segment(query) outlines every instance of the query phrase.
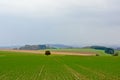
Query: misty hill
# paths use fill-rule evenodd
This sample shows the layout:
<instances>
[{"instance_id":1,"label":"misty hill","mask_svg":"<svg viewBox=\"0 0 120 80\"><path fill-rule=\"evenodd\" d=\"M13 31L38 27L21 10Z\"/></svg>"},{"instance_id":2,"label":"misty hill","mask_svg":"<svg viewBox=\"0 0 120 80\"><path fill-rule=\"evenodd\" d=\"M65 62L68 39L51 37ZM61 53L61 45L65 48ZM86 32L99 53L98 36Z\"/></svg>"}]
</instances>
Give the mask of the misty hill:
<instances>
[{"instance_id":1,"label":"misty hill","mask_svg":"<svg viewBox=\"0 0 120 80\"><path fill-rule=\"evenodd\" d=\"M50 48L73 48L73 46L70 46L62 44L48 44L46 45Z\"/></svg>"},{"instance_id":2,"label":"misty hill","mask_svg":"<svg viewBox=\"0 0 120 80\"><path fill-rule=\"evenodd\" d=\"M21 50L34 50L47 49L51 49L64 48L73 48L73 47L61 44L44 44L42 45L26 45L19 48Z\"/></svg>"}]
</instances>

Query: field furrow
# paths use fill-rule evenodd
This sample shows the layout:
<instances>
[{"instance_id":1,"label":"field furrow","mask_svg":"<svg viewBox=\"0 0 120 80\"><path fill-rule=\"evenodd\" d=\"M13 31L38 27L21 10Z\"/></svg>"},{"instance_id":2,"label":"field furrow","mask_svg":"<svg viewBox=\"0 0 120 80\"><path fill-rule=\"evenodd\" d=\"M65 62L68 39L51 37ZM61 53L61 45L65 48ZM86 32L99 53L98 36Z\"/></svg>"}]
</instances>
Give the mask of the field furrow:
<instances>
[{"instance_id":1,"label":"field furrow","mask_svg":"<svg viewBox=\"0 0 120 80\"><path fill-rule=\"evenodd\" d=\"M35 77L34 75L34 78L31 79L35 80L38 80L39 76L40 78L43 73L43 71L45 67L45 65L42 65L39 71L39 72L34 73Z\"/></svg>"},{"instance_id":2,"label":"field furrow","mask_svg":"<svg viewBox=\"0 0 120 80\"><path fill-rule=\"evenodd\" d=\"M68 71L72 74L73 74L74 80L89 80L86 76L79 73L72 68L66 65L64 65Z\"/></svg>"}]
</instances>

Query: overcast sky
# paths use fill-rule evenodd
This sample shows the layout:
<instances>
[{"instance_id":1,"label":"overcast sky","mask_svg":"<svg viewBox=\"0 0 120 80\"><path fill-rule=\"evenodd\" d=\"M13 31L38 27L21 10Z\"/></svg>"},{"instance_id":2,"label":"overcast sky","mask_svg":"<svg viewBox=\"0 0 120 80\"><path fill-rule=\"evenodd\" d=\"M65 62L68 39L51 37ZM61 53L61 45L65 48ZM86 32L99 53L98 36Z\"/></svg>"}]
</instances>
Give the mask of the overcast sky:
<instances>
[{"instance_id":1,"label":"overcast sky","mask_svg":"<svg viewBox=\"0 0 120 80\"><path fill-rule=\"evenodd\" d=\"M0 0L0 46L20 45L29 44L53 44L60 43L58 44L77 45L81 46L92 45L120 45L120 0Z\"/></svg>"}]
</instances>

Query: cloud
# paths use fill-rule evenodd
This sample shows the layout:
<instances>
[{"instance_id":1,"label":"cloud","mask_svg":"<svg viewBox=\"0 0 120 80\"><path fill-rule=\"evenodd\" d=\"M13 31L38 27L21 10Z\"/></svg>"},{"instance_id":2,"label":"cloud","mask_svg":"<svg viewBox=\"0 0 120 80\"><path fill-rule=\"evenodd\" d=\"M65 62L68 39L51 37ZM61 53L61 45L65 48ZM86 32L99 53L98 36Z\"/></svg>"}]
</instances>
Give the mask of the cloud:
<instances>
[{"instance_id":1,"label":"cloud","mask_svg":"<svg viewBox=\"0 0 120 80\"><path fill-rule=\"evenodd\" d=\"M24 18L43 20L47 21L49 23L55 23L61 25L67 24L70 23L74 24L89 25L97 25L97 24L102 26L104 25L108 26L111 25L115 26L114 25L118 26L119 24L120 19L119 17L120 9L119 4L119 0L73 0L53 0L4 0L0 1L0 12L1 16L14 16Z\"/></svg>"},{"instance_id":2,"label":"cloud","mask_svg":"<svg viewBox=\"0 0 120 80\"><path fill-rule=\"evenodd\" d=\"M13 44L17 43L22 44L29 42L27 43L40 43L38 42L45 43L56 43L77 44L115 44L119 43L119 38L118 38L120 27L120 18L119 13L120 15L120 9L119 0L1 0L0 3L0 36L2 36L2 41L0 41L0 44Z\"/></svg>"},{"instance_id":3,"label":"cloud","mask_svg":"<svg viewBox=\"0 0 120 80\"><path fill-rule=\"evenodd\" d=\"M75 1L71 0L56 0L58 1L54 0L4 0L0 2L0 12L3 13L15 14L13 15L18 14L29 15L30 13L30 16L36 15L38 16L43 15L41 16L48 15L56 15L60 12L63 13L67 11L65 10L70 10L75 7L75 8L77 7L82 8L86 8L91 9L89 8L93 9L92 8L96 10L99 9L106 9L107 7L107 0L73 0Z\"/></svg>"},{"instance_id":4,"label":"cloud","mask_svg":"<svg viewBox=\"0 0 120 80\"><path fill-rule=\"evenodd\" d=\"M100 21L104 20L108 21L105 19L109 18L108 14L109 15L114 18L113 13L114 15L113 11L117 13L118 13L119 8L118 0L73 0L55 0L4 0L0 1L0 14L3 15L8 15L24 17L37 18L45 19L50 18L57 18L66 17L68 19L72 18L77 20L79 17L79 21L81 19L83 22L84 20L89 22L90 21L93 19L93 21L102 20ZM118 16L120 14L117 14L117 15Z\"/></svg>"}]
</instances>

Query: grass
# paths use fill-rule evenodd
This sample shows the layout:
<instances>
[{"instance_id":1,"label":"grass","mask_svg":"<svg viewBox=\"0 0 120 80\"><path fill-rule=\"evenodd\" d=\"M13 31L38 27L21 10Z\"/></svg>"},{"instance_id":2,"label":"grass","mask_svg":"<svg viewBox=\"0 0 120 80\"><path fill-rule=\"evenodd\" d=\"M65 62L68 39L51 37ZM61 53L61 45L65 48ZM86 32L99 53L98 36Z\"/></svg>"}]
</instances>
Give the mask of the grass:
<instances>
[{"instance_id":1,"label":"grass","mask_svg":"<svg viewBox=\"0 0 120 80\"><path fill-rule=\"evenodd\" d=\"M120 57L120 50L117 51L119 55Z\"/></svg>"},{"instance_id":2,"label":"grass","mask_svg":"<svg viewBox=\"0 0 120 80\"><path fill-rule=\"evenodd\" d=\"M26 53L16 52L0 51L0 80L120 80L120 66L119 61L120 63L120 57L118 56L98 56L100 57L94 56L78 56L60 55L54 55L48 56L37 54Z\"/></svg>"}]
</instances>

